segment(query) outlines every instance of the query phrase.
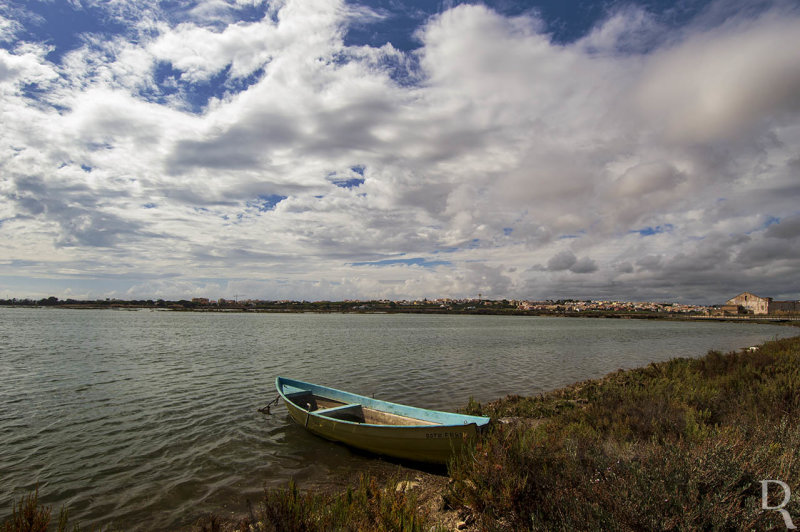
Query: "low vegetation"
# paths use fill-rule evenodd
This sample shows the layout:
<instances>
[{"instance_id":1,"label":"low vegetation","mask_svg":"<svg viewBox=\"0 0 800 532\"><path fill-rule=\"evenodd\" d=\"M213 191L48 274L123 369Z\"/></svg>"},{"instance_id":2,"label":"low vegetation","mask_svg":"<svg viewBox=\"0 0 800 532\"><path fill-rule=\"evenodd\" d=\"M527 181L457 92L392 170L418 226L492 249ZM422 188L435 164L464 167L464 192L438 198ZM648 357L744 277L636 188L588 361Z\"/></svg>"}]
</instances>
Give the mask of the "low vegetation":
<instances>
[{"instance_id":1,"label":"low vegetation","mask_svg":"<svg viewBox=\"0 0 800 532\"><path fill-rule=\"evenodd\" d=\"M759 350L727 353L711 352L701 359L679 359L613 374L536 397L509 397L483 406L472 401L467 412L503 419L473 450L455 460L449 471L455 483L447 497L472 511L479 528L507 530L598 529L634 530L647 529L751 529L786 528L779 512L762 510L761 480L777 478L800 491L800 338L765 343ZM800 505L795 497L784 509L800 521ZM780 504L784 494L779 488L768 501L772 507Z\"/></svg>"},{"instance_id":2,"label":"low vegetation","mask_svg":"<svg viewBox=\"0 0 800 532\"><path fill-rule=\"evenodd\" d=\"M374 478L361 475L356 486L339 493L300 491L292 481L286 489L267 489L256 507L250 507L249 515L236 523L224 523L212 515L199 523L197 528L205 532L216 532L224 530L232 530L268 532L296 532L342 530L414 532L430 531L433 522L428 514L420 510L415 493L411 490L396 489L396 478L381 486Z\"/></svg>"},{"instance_id":3,"label":"low vegetation","mask_svg":"<svg viewBox=\"0 0 800 532\"><path fill-rule=\"evenodd\" d=\"M52 523L52 508L43 504L39 500L38 486L33 493L23 496L18 503L13 504L11 517L5 521L0 529L4 532L46 532L51 529L51 523L58 532L79 531L79 527L75 525L69 527L67 510L63 507L59 514L57 522Z\"/></svg>"},{"instance_id":4,"label":"low vegetation","mask_svg":"<svg viewBox=\"0 0 800 532\"><path fill-rule=\"evenodd\" d=\"M800 493L800 338L768 342L755 351L711 352L701 359L678 359L609 375L535 397L510 396L484 405L471 400L465 412L490 416L496 421L476 444L449 464L450 482L443 482L438 511L458 512L461 525L476 530L608 530L786 529L781 512L762 510L762 480L779 480ZM242 521L223 523L212 516L197 526L204 530L304 531L319 530L432 530L443 526L442 516L418 499L414 489L396 489L398 478L380 485L374 478L362 476L357 484L343 492L328 493L301 491L292 483L287 488L268 490ZM22 518L38 505L35 499L21 501L4 531L47 530L49 508L43 528L26 527ZM795 492L784 509L800 525L800 500ZM780 506L785 493L772 483L767 504Z\"/></svg>"}]
</instances>

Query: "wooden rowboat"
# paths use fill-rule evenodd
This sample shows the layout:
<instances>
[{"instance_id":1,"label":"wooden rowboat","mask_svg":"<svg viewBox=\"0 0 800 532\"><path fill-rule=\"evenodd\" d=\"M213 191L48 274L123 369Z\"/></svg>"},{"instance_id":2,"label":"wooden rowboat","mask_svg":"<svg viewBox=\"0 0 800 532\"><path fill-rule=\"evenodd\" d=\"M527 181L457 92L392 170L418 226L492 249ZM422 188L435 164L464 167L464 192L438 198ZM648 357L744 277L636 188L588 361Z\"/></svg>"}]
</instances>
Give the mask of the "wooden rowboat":
<instances>
[{"instance_id":1,"label":"wooden rowboat","mask_svg":"<svg viewBox=\"0 0 800 532\"><path fill-rule=\"evenodd\" d=\"M476 435L479 429L489 423L489 418L436 411L397 404L287 378L277 377L276 387L294 421L303 426L316 435L374 453L421 462L446 463L454 451Z\"/></svg>"}]
</instances>

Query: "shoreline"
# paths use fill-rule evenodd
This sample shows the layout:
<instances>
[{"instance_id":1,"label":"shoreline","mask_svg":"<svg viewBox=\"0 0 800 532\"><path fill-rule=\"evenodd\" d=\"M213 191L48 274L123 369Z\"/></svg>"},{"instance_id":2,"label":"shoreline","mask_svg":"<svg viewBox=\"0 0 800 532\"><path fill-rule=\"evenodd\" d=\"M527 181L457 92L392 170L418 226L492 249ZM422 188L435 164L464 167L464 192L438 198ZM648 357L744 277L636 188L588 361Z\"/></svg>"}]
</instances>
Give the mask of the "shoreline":
<instances>
[{"instance_id":1,"label":"shoreline","mask_svg":"<svg viewBox=\"0 0 800 532\"><path fill-rule=\"evenodd\" d=\"M103 310L137 312L156 312L223 313L246 314L327 314L358 315L387 315L398 314L476 316L516 316L568 318L604 319L666 320L671 321L709 321L776 324L786 323L791 325L800 322L800 315L734 315L720 316L680 313L650 312L614 312L606 311L560 312L514 310L478 309L472 310L420 309L370 310L281 309L269 308L171 308L140 306L115 306L91 304L80 305L61 304L57 305L0 305L0 308L15 309L38 309Z\"/></svg>"}]
</instances>

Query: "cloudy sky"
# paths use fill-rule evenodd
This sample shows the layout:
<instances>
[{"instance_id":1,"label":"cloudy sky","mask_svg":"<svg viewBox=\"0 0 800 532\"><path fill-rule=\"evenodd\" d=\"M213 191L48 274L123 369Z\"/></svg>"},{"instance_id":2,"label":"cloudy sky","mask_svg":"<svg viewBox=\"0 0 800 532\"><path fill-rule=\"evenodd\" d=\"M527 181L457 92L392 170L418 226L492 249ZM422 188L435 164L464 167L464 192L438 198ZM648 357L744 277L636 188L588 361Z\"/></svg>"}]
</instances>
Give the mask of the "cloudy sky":
<instances>
[{"instance_id":1,"label":"cloudy sky","mask_svg":"<svg viewBox=\"0 0 800 532\"><path fill-rule=\"evenodd\" d=\"M780 299L800 299L800 7L796 1L678 1L598 2L559 0L466 2L294 0L13 0L0 3L0 297L146 298L237 297L299 299L482 297L497 298L601 298L719 303L745 290Z\"/></svg>"}]
</instances>

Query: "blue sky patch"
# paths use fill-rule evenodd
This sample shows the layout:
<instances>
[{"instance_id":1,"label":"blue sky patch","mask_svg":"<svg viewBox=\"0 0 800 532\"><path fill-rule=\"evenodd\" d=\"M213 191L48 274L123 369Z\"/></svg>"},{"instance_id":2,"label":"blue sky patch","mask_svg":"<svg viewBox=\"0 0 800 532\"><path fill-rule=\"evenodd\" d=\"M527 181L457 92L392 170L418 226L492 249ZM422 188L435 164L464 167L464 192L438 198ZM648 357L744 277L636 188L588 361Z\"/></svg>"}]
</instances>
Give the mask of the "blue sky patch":
<instances>
[{"instance_id":1,"label":"blue sky patch","mask_svg":"<svg viewBox=\"0 0 800 532\"><path fill-rule=\"evenodd\" d=\"M430 261L424 258L418 257L417 258L399 259L386 259L378 261L355 262L350 264L353 266L376 266L380 267L396 265L421 266L427 268L434 268L438 266L448 266L452 264L450 261Z\"/></svg>"},{"instance_id":2,"label":"blue sky patch","mask_svg":"<svg viewBox=\"0 0 800 532\"><path fill-rule=\"evenodd\" d=\"M451 8L459 5L482 4L504 16L517 16L537 11L546 22L545 30L556 44L564 44L572 42L586 35L597 22L608 16L608 6L603 2L592 2L582 3L579 9L574 3L561 0L516 1L512 0L453 0L446 2L432 2L428 0L407 0L400 2L393 0L348 1L352 5L361 5L369 7L379 16L362 22L352 23L347 27L344 39L345 46L369 46L378 48L388 43L396 49L406 53L405 60L399 61L393 57L384 57L380 65L400 87L417 85L421 78L418 55L411 53L423 46L416 32L432 18ZM673 2L651 1L647 7L672 6Z\"/></svg>"},{"instance_id":3,"label":"blue sky patch","mask_svg":"<svg viewBox=\"0 0 800 532\"><path fill-rule=\"evenodd\" d=\"M43 96L47 94L47 90L41 87L38 83L33 82L24 84L20 87L20 91L23 97L28 98L35 100L39 100Z\"/></svg>"},{"instance_id":4,"label":"blue sky patch","mask_svg":"<svg viewBox=\"0 0 800 532\"><path fill-rule=\"evenodd\" d=\"M350 189L355 188L359 186L365 182L365 178L358 178L342 179L334 178L330 181L338 187Z\"/></svg>"},{"instance_id":5,"label":"blue sky patch","mask_svg":"<svg viewBox=\"0 0 800 532\"><path fill-rule=\"evenodd\" d=\"M168 97L179 94L193 113L200 113L213 98L221 99L229 94L235 94L243 91L255 84L261 79L265 71L263 67L244 77L232 77L230 64L207 80L189 82L181 78L182 71L175 68L170 62L162 61L155 66L153 73L153 79L157 88L146 88L139 92L141 96L151 102L163 104L167 102Z\"/></svg>"},{"instance_id":6,"label":"blue sky patch","mask_svg":"<svg viewBox=\"0 0 800 532\"><path fill-rule=\"evenodd\" d=\"M643 236L650 236L658 234L671 232L674 228L672 224L666 224L662 225L659 225L655 227L651 227L649 226L641 229L629 231L632 233L637 233Z\"/></svg>"},{"instance_id":7,"label":"blue sky patch","mask_svg":"<svg viewBox=\"0 0 800 532\"><path fill-rule=\"evenodd\" d=\"M248 203L248 206L257 208L261 212L265 212L274 210L278 203L288 198L288 196L274 194L269 195L259 195L256 201Z\"/></svg>"},{"instance_id":8,"label":"blue sky patch","mask_svg":"<svg viewBox=\"0 0 800 532\"><path fill-rule=\"evenodd\" d=\"M345 44L355 46L367 45L378 47L390 42L396 49L406 52L418 49L422 44L415 34L415 30L443 11L459 5L482 4L502 15L512 17L537 12L545 23L544 30L556 44L568 44L585 36L602 20L606 19L614 10L624 6L622 2L573 2L560 0L453 0L446 2L432 2L428 0L407 0L400 2L393 0L366 0L347 2L353 5L366 5L381 17L349 26L344 38ZM686 23L708 4L708 0L685 0L677 10L674 1L658 0L640 0L636 4L656 15L662 22L671 26L678 26Z\"/></svg>"},{"instance_id":9,"label":"blue sky patch","mask_svg":"<svg viewBox=\"0 0 800 532\"><path fill-rule=\"evenodd\" d=\"M103 35L117 35L126 31L127 27L108 16L103 8L90 5L75 7L71 2L31 0L24 2L11 0L10 7L23 11L29 24L25 25L24 32L19 36L21 40L31 40L50 44L54 48L45 56L48 60L58 63L66 53L84 45L83 35L88 33Z\"/></svg>"},{"instance_id":10,"label":"blue sky patch","mask_svg":"<svg viewBox=\"0 0 800 532\"><path fill-rule=\"evenodd\" d=\"M746 231L745 234L750 235L756 232L764 230L768 228L773 225L780 224L781 218L776 217L772 216L767 216L766 220L758 227L750 231Z\"/></svg>"},{"instance_id":11,"label":"blue sky patch","mask_svg":"<svg viewBox=\"0 0 800 532\"><path fill-rule=\"evenodd\" d=\"M350 170L360 177L338 177L338 175L335 171L328 175L328 180L338 187L348 189L357 188L365 182L364 174L366 167L362 165L350 166Z\"/></svg>"},{"instance_id":12,"label":"blue sky patch","mask_svg":"<svg viewBox=\"0 0 800 532\"><path fill-rule=\"evenodd\" d=\"M428 0L406 0L402 2L397 2L393 0L372 0L374 1L347 2L353 5L366 5L382 16L380 19L365 23L353 24L348 28L344 38L345 46L357 46L368 45L378 47L390 42L398 50L409 51L419 48L422 44L413 35L414 29L439 10L439 2L432 2Z\"/></svg>"},{"instance_id":13,"label":"blue sky patch","mask_svg":"<svg viewBox=\"0 0 800 532\"><path fill-rule=\"evenodd\" d=\"M178 92L178 81L182 73L182 71L173 67L171 62L167 61L160 61L155 66L153 72L153 78L156 85L160 91L160 95L170 95Z\"/></svg>"}]
</instances>

